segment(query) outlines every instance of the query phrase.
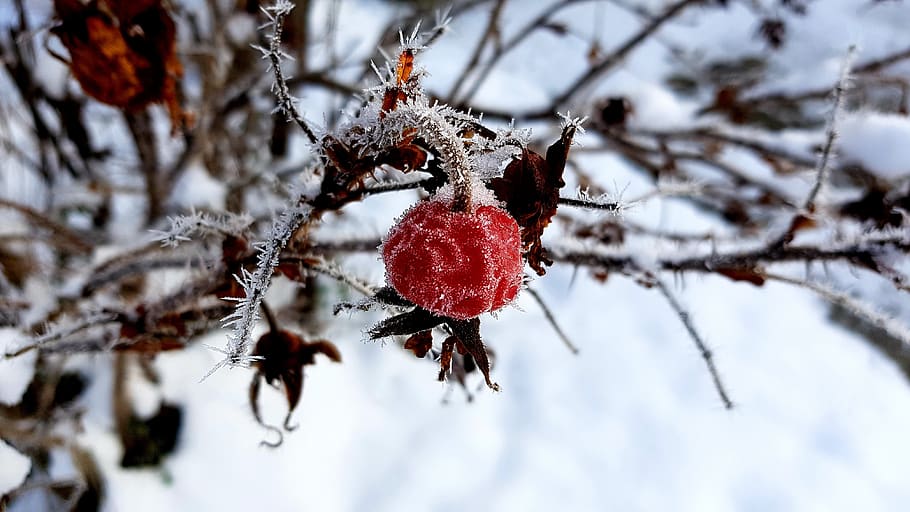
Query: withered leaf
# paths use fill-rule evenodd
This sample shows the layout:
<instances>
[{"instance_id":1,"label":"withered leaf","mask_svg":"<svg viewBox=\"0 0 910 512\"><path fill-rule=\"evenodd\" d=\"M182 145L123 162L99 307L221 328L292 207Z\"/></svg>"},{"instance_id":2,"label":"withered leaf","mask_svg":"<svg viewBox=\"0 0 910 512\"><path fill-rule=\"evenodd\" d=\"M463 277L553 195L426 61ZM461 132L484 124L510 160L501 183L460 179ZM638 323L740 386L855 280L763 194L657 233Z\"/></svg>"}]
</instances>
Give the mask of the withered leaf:
<instances>
[{"instance_id":1,"label":"withered leaf","mask_svg":"<svg viewBox=\"0 0 910 512\"><path fill-rule=\"evenodd\" d=\"M791 229L794 232L806 229L809 229L817 226L817 222L813 219L807 216L803 215L797 215L794 219Z\"/></svg>"},{"instance_id":2,"label":"withered leaf","mask_svg":"<svg viewBox=\"0 0 910 512\"><path fill-rule=\"evenodd\" d=\"M528 149L524 149L520 158L516 159L507 166L502 177L491 180L489 186L499 200L504 202L507 210L516 220L522 228L522 245L528 262L538 275L545 275L544 265L551 265L552 261L544 254L541 239L544 230L549 224L557 209L559 197L559 191L565 184L562 178L564 172L569 149L576 130L575 125L569 124L563 131L561 137L548 148L546 159Z\"/></svg>"},{"instance_id":3,"label":"withered leaf","mask_svg":"<svg viewBox=\"0 0 910 512\"><path fill-rule=\"evenodd\" d=\"M100 0L86 4L75 0L55 0L55 11L60 23L52 29L70 53L70 69L86 93L99 101L127 110L139 110L151 103L163 103L168 108L174 128L183 125L185 116L179 105L178 92L178 80L182 73L182 66L176 54L176 28L168 12L161 4L161 0Z\"/></svg>"},{"instance_id":4,"label":"withered leaf","mask_svg":"<svg viewBox=\"0 0 910 512\"><path fill-rule=\"evenodd\" d=\"M446 373L450 370L454 353L454 349L457 338L453 336L450 336L443 342L439 361L440 363L440 368L437 379L441 382L445 380Z\"/></svg>"},{"instance_id":5,"label":"withered leaf","mask_svg":"<svg viewBox=\"0 0 910 512\"><path fill-rule=\"evenodd\" d=\"M388 87L384 93L382 105L379 115L380 119L384 117L386 112L394 111L398 102L407 100L407 96L402 88L409 79L413 70L414 64L414 56L413 51L409 49L405 49L400 53L396 67L396 85L392 87Z\"/></svg>"},{"instance_id":6,"label":"withered leaf","mask_svg":"<svg viewBox=\"0 0 910 512\"><path fill-rule=\"evenodd\" d=\"M410 49L405 49L400 53L396 67L396 85L400 87L406 83L410 78L414 67L414 52Z\"/></svg>"},{"instance_id":7,"label":"withered leaf","mask_svg":"<svg viewBox=\"0 0 910 512\"><path fill-rule=\"evenodd\" d=\"M288 405L288 411L283 425L286 430L292 430L290 418L299 403L304 382L304 366L316 364L316 354L323 354L334 362L340 363L342 359L340 352L334 344L325 340L308 342L299 336L286 330L273 329L259 338L252 355L260 358L253 363L257 371L251 383L249 395L251 409L257 422L264 425L259 412L258 399L261 378L271 385L281 381ZM270 313L266 313L271 325L275 322ZM269 446L278 446L268 443L263 443Z\"/></svg>"}]
</instances>

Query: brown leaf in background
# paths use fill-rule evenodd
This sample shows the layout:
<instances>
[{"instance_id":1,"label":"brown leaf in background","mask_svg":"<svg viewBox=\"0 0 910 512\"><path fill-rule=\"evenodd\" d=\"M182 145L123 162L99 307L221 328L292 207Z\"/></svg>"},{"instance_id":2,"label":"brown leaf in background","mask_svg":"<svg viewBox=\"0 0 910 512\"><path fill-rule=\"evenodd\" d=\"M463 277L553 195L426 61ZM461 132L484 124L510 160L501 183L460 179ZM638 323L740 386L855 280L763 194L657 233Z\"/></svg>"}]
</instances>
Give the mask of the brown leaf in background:
<instances>
[{"instance_id":1,"label":"brown leaf in background","mask_svg":"<svg viewBox=\"0 0 910 512\"><path fill-rule=\"evenodd\" d=\"M172 19L159 0L103 0L85 5L76 0L55 0L55 11L60 23L52 29L70 53L70 68L85 93L99 101L127 110L139 110L151 103L163 103L168 109L174 129L183 125L185 116L179 104L178 93L178 81L182 73L182 66L175 53L176 28Z\"/></svg>"},{"instance_id":2,"label":"brown leaf in background","mask_svg":"<svg viewBox=\"0 0 910 512\"><path fill-rule=\"evenodd\" d=\"M765 282L766 279L761 270L753 268L720 268L715 270L718 273L734 281L741 281L748 282L756 286L762 286Z\"/></svg>"}]
</instances>

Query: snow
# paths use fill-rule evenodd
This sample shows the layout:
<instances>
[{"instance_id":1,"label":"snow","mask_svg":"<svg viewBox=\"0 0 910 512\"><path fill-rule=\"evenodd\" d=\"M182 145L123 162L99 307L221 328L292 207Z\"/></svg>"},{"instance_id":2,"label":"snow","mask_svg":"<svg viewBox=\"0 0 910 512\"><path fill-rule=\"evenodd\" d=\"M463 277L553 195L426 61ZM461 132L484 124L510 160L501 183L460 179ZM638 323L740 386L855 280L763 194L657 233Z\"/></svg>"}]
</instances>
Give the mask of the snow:
<instances>
[{"instance_id":1,"label":"snow","mask_svg":"<svg viewBox=\"0 0 910 512\"><path fill-rule=\"evenodd\" d=\"M19 487L28 474L31 468L31 463L30 459L20 453L0 438L0 497Z\"/></svg>"},{"instance_id":2,"label":"snow","mask_svg":"<svg viewBox=\"0 0 910 512\"><path fill-rule=\"evenodd\" d=\"M9 405L18 404L33 377L37 355L34 351L12 359L6 359L3 355L14 351L21 347L24 338L18 330L11 328L0 328L0 404Z\"/></svg>"},{"instance_id":3,"label":"snow","mask_svg":"<svg viewBox=\"0 0 910 512\"><path fill-rule=\"evenodd\" d=\"M839 142L843 159L849 162L856 162L874 174L886 180L893 180L910 177L910 118L895 114L871 112L859 112L845 117L840 123L840 137Z\"/></svg>"}]
</instances>

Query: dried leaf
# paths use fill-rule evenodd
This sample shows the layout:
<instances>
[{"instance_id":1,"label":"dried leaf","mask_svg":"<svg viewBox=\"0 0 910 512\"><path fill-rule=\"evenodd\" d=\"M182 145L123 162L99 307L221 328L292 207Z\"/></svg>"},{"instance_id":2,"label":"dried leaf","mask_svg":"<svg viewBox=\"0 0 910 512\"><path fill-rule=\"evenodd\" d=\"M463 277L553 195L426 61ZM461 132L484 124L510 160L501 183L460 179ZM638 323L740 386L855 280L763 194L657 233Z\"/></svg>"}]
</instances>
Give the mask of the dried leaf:
<instances>
[{"instance_id":1,"label":"dried leaf","mask_svg":"<svg viewBox=\"0 0 910 512\"><path fill-rule=\"evenodd\" d=\"M715 270L716 272L734 281L743 281L748 282L756 286L761 286L765 283L765 278L761 270L752 268L720 268Z\"/></svg>"},{"instance_id":2,"label":"dried leaf","mask_svg":"<svg viewBox=\"0 0 910 512\"><path fill-rule=\"evenodd\" d=\"M506 167L503 177L491 180L489 187L493 190L497 198L506 204L506 209L516 220L522 228L522 243L528 263L538 275L545 275L544 265L551 265L552 261L544 255L541 239L544 230L549 224L557 209L560 190L566 183L562 180L569 148L576 130L575 125L569 125L564 129L560 139L548 148L546 159L528 149L524 149L520 158L512 162Z\"/></svg>"},{"instance_id":3,"label":"dried leaf","mask_svg":"<svg viewBox=\"0 0 910 512\"><path fill-rule=\"evenodd\" d=\"M173 128L181 127L187 118L179 105L178 92L178 81L182 73L182 66L176 54L176 28L168 12L161 4L161 0L103 0L86 4L73 0L55 0L55 13L60 22L52 31L69 51L71 71L86 93L101 102L132 111L144 108L151 103L163 103L169 109Z\"/></svg>"},{"instance_id":4,"label":"dried leaf","mask_svg":"<svg viewBox=\"0 0 910 512\"><path fill-rule=\"evenodd\" d=\"M812 218L802 214L799 214L794 217L790 226L789 231L790 234L794 234L799 231L812 228L817 226L817 222Z\"/></svg>"},{"instance_id":5,"label":"dried leaf","mask_svg":"<svg viewBox=\"0 0 910 512\"><path fill-rule=\"evenodd\" d=\"M303 366L315 364L317 354L323 354L334 362L340 363L342 359L340 352L334 344L325 340L308 342L299 336L286 330L277 330L273 329L259 338L253 352L259 359L255 361L254 366L257 370L250 387L249 396L251 409L257 422L265 426L259 413L258 398L261 378L265 379L269 384L282 383L288 405L288 411L284 421L284 429L289 430L294 429L288 422L299 403L305 378ZM263 443L273 447L278 444ZM266 314L271 320L271 314Z\"/></svg>"},{"instance_id":6,"label":"dried leaf","mask_svg":"<svg viewBox=\"0 0 910 512\"><path fill-rule=\"evenodd\" d=\"M441 382L445 380L445 375L450 370L454 353L454 348L457 338L450 336L443 342L440 357L440 369L438 375L438 380Z\"/></svg>"},{"instance_id":7,"label":"dried leaf","mask_svg":"<svg viewBox=\"0 0 910 512\"><path fill-rule=\"evenodd\" d=\"M400 53L396 67L396 84L399 88L408 81L414 68L414 55L413 51L409 49L405 49Z\"/></svg>"}]
</instances>

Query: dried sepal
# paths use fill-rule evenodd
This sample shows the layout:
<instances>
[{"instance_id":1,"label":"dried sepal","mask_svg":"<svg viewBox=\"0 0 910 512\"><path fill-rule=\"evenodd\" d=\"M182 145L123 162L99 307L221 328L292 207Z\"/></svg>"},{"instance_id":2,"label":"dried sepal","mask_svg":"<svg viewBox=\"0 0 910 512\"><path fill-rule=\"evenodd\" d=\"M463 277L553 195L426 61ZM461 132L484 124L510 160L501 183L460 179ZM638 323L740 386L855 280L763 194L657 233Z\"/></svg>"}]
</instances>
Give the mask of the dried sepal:
<instances>
[{"instance_id":1,"label":"dried sepal","mask_svg":"<svg viewBox=\"0 0 910 512\"><path fill-rule=\"evenodd\" d=\"M500 391L500 386L491 380L490 374L491 366L487 351L480 334L480 322L478 318L467 320L451 320L447 322L453 334L464 348L462 349L473 358L478 368L481 372L488 387L495 391Z\"/></svg>"},{"instance_id":2,"label":"dried sepal","mask_svg":"<svg viewBox=\"0 0 910 512\"><path fill-rule=\"evenodd\" d=\"M368 332L371 339L397 335L410 335L404 348L414 351L418 357L422 357L419 352L425 348L428 353L432 346L432 336L430 330L443 324L451 334L442 344L439 379L443 380L446 374L452 366L455 351L466 361L471 358L484 377L486 385L495 391L500 391L500 386L490 379L491 365L489 355L480 335L480 322L478 318L463 320L440 316L417 307L413 309L386 319L373 326ZM403 301L392 289L375 294L372 300L382 303L386 298L393 303Z\"/></svg>"},{"instance_id":3,"label":"dried sepal","mask_svg":"<svg viewBox=\"0 0 910 512\"><path fill-rule=\"evenodd\" d=\"M421 358L425 357L432 348L432 332L429 330L425 330L417 333L409 337L404 344L404 349L412 351L416 357Z\"/></svg>"},{"instance_id":4,"label":"dried sepal","mask_svg":"<svg viewBox=\"0 0 910 512\"><path fill-rule=\"evenodd\" d=\"M399 335L408 335L431 329L446 322L447 318L435 314L421 308L416 308L410 311L396 315L381 321L372 327L368 332L371 339L377 339L390 336Z\"/></svg>"}]
</instances>

